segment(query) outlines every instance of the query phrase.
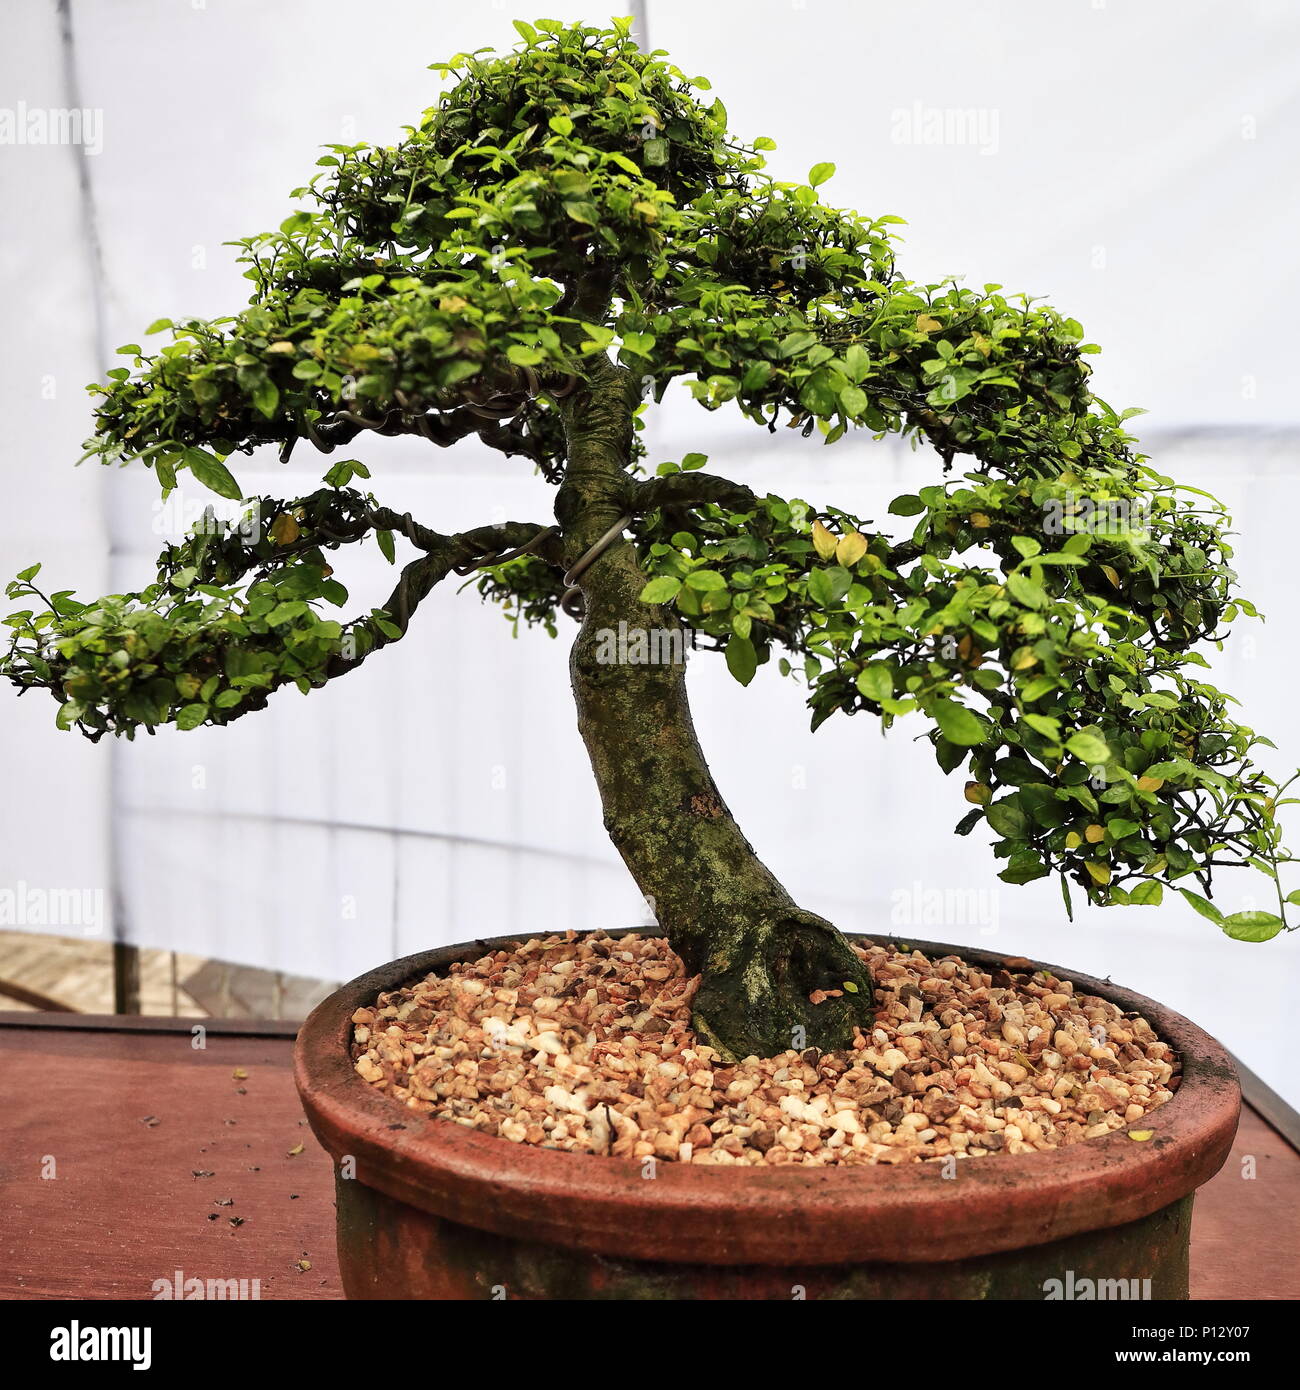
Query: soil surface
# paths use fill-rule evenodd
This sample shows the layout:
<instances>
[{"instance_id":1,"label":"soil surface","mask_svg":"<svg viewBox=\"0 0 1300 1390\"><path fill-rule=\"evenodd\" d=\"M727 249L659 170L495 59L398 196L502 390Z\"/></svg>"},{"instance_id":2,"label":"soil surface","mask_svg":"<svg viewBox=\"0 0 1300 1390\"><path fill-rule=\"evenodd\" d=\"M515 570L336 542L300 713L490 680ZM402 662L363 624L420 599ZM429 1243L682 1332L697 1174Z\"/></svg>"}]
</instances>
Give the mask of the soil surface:
<instances>
[{"instance_id":1,"label":"soil surface","mask_svg":"<svg viewBox=\"0 0 1300 1390\"><path fill-rule=\"evenodd\" d=\"M1046 972L986 971L951 955L933 960L901 946L854 942L876 981L877 1022L845 1052L799 1050L727 1064L692 1034L689 1011L696 984L663 938L572 933L528 941L389 992L355 1013L353 1054L358 1074L402 1105L520 1143L621 1157L727 1165L898 1163L1051 1149L1126 1128L1136 1143L1150 1138L1143 1118L1171 1097L1179 1082L1179 1059L1145 1021Z\"/></svg>"}]
</instances>

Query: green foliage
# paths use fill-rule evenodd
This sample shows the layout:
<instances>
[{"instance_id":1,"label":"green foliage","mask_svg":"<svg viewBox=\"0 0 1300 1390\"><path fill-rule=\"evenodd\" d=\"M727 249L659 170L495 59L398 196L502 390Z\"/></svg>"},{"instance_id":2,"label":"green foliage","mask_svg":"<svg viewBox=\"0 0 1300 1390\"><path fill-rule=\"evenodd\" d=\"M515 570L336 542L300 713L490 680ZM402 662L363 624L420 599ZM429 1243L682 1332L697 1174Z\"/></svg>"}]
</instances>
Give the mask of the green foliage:
<instances>
[{"instance_id":1,"label":"green foliage","mask_svg":"<svg viewBox=\"0 0 1300 1390\"><path fill-rule=\"evenodd\" d=\"M746 514L704 505L683 516L651 516L639 535L648 602L671 603L685 622L727 654L728 666L747 685L754 667L732 657L737 641L762 665L782 647L781 670L806 680L814 728L836 712L877 714L886 727L911 712L928 716L936 757L946 774L967 767L966 799L974 804L958 828L963 835L983 819L994 833L1004 881L1019 883L1059 872L1097 903L1158 904L1161 883L1193 876L1208 885L1214 868L1248 864L1277 881L1277 866L1289 860L1275 815L1281 790L1249 761L1257 745L1273 746L1227 716L1228 697L1188 672L1206 661L1189 647L1247 603L1231 599L1230 548L1211 520L1218 510L1186 507L1171 483L1135 462L1124 490L1112 476L1069 476L1070 510L1059 506L1063 482L1012 485L979 473L896 500L893 511L920 519L908 539L897 544L846 513L768 495ZM1264 940L1284 925L1273 913L1222 918L1208 903L1217 925L1242 939ZM1113 496L1144 503L1142 529L1110 521L1136 514L1103 506ZM1077 529L1084 517L1099 530Z\"/></svg>"},{"instance_id":2,"label":"green foliage","mask_svg":"<svg viewBox=\"0 0 1300 1390\"><path fill-rule=\"evenodd\" d=\"M39 565L27 570L6 588L9 599L30 604L6 617L11 645L0 666L19 689L44 688L59 698L58 727L76 729L97 741L106 731L130 737L168 722L185 731L203 724L224 724L264 705L269 693L291 682L304 692L325 682L340 664L352 666L375 647L402 634L382 609L346 625L321 613L321 605L341 606L348 592L334 579L323 549L367 534L367 500L359 494L324 490L298 502L262 499L236 523L217 522L210 509L186 540L162 551L156 581L141 592L107 596L84 604L66 590L46 596L35 584Z\"/></svg>"},{"instance_id":3,"label":"green foliage","mask_svg":"<svg viewBox=\"0 0 1300 1390\"><path fill-rule=\"evenodd\" d=\"M434 68L452 83L396 146L330 145L279 230L237 242L253 297L235 317L152 324L170 338L149 351L130 343L102 388L89 454L107 462L141 458L168 492L183 471L223 497L240 496L231 454L305 438L327 450L365 428L422 433L442 445L472 433L559 478L566 449L556 403L610 357L660 396L675 379L708 410L732 403L748 420L837 442L858 431L909 436L938 450L946 477L895 500L896 539L839 510L769 495L736 512L715 502L642 510L631 529L648 578L642 601L669 607L748 686L769 662L806 683L814 728L836 713L922 719L943 772L966 771L964 833L986 823L1008 883L1057 874L1097 903L1158 904L1167 882L1230 936L1263 941L1283 927L1285 911L1222 915L1207 896L1215 868L1246 863L1277 879L1281 790L1250 761L1262 740L1228 716L1229 697L1197 678L1201 642L1220 642L1235 616L1255 610L1237 595L1222 507L1151 469L1117 412L1090 392L1086 335L1076 321L996 285L915 284L896 273L891 216L868 219L820 201L834 164L814 164L805 182L777 182L764 170L771 139L738 143L707 83L634 46L624 19L607 28L518 21L515 52L462 54ZM90 734L228 722L288 682L309 690L404 631L405 618L377 611L345 627L318 610L345 601L322 552L372 531L391 562L394 526L348 485L369 470L349 459L323 473L328 487L299 502L258 503L251 529L210 527L162 556L155 585L83 605L66 592L42 596L28 570L11 587L13 640L0 668L19 686L53 690L61 724ZM483 567L474 584L512 623L555 629L564 582L556 565L528 553ZM658 469L663 478L700 476L707 459L697 453Z\"/></svg>"},{"instance_id":4,"label":"green foliage","mask_svg":"<svg viewBox=\"0 0 1300 1390\"><path fill-rule=\"evenodd\" d=\"M130 343L122 351L132 364L111 371L88 452L106 462L142 456L167 488L176 469L192 465L187 448L206 447L218 460L267 442L288 443L350 411L374 420L406 408L409 429L423 412L448 412L517 391L525 368L553 381L614 344L620 326L603 301L588 307L571 288L594 261L616 262L630 303L641 303L669 274L678 240L694 238L699 222L681 211L716 186L734 185L763 158L727 140L722 104L697 100L693 90L708 84L635 47L622 20L605 30L543 22L520 26L521 50L506 56L460 55L434 69L457 80L396 148L330 145L311 184L295 191L305 204L274 231L238 243L255 291L250 307L232 318L155 323L172 340L149 353ZM651 348L645 334L631 347ZM547 446L563 448L552 430Z\"/></svg>"}]
</instances>

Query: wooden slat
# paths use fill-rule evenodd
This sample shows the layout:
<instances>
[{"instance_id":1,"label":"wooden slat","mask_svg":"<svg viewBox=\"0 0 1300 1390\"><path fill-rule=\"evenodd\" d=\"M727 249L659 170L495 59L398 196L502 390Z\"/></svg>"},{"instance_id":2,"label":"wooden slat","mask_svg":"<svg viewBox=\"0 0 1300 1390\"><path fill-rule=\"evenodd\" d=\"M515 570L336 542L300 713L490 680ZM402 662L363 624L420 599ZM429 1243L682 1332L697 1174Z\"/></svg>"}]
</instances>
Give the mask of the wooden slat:
<instances>
[{"instance_id":1,"label":"wooden slat","mask_svg":"<svg viewBox=\"0 0 1300 1390\"><path fill-rule=\"evenodd\" d=\"M204 1017L144 1016L124 1016L113 1014L41 1014L22 1012L0 1012L0 1030L40 1030L178 1034L190 1037L195 1029L201 1027L208 1035L294 1039L301 1023L289 1020Z\"/></svg>"},{"instance_id":2,"label":"wooden slat","mask_svg":"<svg viewBox=\"0 0 1300 1390\"><path fill-rule=\"evenodd\" d=\"M209 1034L204 1051L191 1050L187 1019L182 1032L0 1027L0 1104L5 1136L0 1147L0 1298L152 1298L154 1280L185 1277L259 1279L262 1299L338 1298L340 1293L334 1245L331 1163L308 1131L291 1082L289 1039ZM56 1177L41 1178L46 1156L54 1158ZM302 1257L312 1262L309 1273L296 1268ZM248 1071L246 1081L232 1078L236 1067Z\"/></svg>"},{"instance_id":3,"label":"wooden slat","mask_svg":"<svg viewBox=\"0 0 1300 1390\"><path fill-rule=\"evenodd\" d=\"M1193 1299L1290 1300L1300 1298L1300 1155L1253 1110L1245 1109L1233 1151L1221 1172L1198 1193L1194 1209L1191 1260L1191 1295Z\"/></svg>"}]
</instances>

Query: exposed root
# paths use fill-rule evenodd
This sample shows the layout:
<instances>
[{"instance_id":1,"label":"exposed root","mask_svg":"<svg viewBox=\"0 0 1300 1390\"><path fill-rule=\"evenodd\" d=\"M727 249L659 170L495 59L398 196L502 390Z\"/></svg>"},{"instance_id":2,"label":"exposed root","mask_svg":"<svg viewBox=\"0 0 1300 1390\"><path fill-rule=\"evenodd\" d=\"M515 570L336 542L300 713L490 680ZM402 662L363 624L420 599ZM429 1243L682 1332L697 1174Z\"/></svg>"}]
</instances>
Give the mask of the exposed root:
<instances>
[{"instance_id":1,"label":"exposed root","mask_svg":"<svg viewBox=\"0 0 1300 1390\"><path fill-rule=\"evenodd\" d=\"M694 1003L692 1025L700 1037L732 1059L772 1056L789 1049L843 1050L852 1046L855 1028L870 1029L874 1013L873 981L846 939L829 923L811 913L796 912L779 920L750 926L736 940L710 953Z\"/></svg>"}]
</instances>

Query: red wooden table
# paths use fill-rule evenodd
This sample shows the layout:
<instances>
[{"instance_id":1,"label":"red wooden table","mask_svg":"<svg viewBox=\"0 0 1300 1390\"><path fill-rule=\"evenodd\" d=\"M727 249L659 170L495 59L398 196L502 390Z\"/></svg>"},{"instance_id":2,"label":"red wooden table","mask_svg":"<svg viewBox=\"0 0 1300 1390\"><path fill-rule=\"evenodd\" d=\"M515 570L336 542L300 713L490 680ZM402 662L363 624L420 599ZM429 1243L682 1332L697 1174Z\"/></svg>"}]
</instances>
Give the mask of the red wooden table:
<instances>
[{"instance_id":1,"label":"red wooden table","mask_svg":"<svg viewBox=\"0 0 1300 1390\"><path fill-rule=\"evenodd\" d=\"M261 1299L332 1299L341 1297L333 1234L333 1184L330 1162L308 1131L291 1079L292 1024L205 1020L204 1047L194 1047L193 1020L0 1013L0 1299L153 1298L160 1281L258 1279ZM1192 1295L1199 1299L1300 1299L1300 1155L1259 1112L1247 1108L1231 1159L1196 1200L1192 1245Z\"/></svg>"}]
</instances>

